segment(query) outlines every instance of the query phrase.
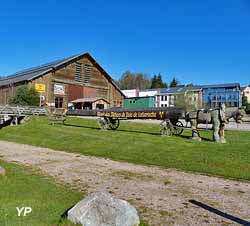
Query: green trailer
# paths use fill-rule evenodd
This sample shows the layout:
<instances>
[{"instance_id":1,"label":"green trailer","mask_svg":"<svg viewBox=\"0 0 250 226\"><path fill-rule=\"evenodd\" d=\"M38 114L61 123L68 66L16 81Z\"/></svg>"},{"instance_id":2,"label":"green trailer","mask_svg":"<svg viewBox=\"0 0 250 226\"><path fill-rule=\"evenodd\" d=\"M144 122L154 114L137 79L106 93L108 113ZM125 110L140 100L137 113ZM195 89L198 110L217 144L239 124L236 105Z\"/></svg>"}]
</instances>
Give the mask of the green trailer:
<instances>
[{"instance_id":1,"label":"green trailer","mask_svg":"<svg viewBox=\"0 0 250 226\"><path fill-rule=\"evenodd\" d=\"M127 109L142 108L151 108L155 107L155 97L153 96L147 96L145 97L139 97L125 98L123 103L123 107Z\"/></svg>"}]
</instances>

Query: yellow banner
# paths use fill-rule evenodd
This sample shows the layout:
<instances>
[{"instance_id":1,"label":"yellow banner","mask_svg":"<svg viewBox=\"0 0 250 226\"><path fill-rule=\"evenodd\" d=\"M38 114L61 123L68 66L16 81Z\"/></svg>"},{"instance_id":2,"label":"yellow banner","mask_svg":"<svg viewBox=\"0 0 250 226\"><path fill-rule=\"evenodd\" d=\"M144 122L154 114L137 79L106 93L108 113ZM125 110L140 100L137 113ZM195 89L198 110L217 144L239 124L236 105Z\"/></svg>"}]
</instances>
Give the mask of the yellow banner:
<instances>
[{"instance_id":1,"label":"yellow banner","mask_svg":"<svg viewBox=\"0 0 250 226\"><path fill-rule=\"evenodd\" d=\"M35 84L35 90L38 92L45 92L45 84Z\"/></svg>"}]
</instances>

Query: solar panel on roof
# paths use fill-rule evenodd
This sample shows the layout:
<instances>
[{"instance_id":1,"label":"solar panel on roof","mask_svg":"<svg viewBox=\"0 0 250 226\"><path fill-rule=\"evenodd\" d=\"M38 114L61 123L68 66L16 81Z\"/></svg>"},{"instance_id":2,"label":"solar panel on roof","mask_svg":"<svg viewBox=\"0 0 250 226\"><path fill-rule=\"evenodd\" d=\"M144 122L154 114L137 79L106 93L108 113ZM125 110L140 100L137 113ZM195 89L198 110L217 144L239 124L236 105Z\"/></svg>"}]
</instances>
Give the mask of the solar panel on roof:
<instances>
[{"instance_id":1,"label":"solar panel on roof","mask_svg":"<svg viewBox=\"0 0 250 226\"><path fill-rule=\"evenodd\" d=\"M75 58L76 57L81 55L75 55L73 56L59 60L58 60L48 63L38 66L27 69L20 71L8 76L1 78L0 79L0 85L2 86L23 81L27 81L32 79L47 71L64 63L65 63L70 60Z\"/></svg>"},{"instance_id":2,"label":"solar panel on roof","mask_svg":"<svg viewBox=\"0 0 250 226\"><path fill-rule=\"evenodd\" d=\"M59 60L58 60L48 63L33 67L31 67L31 68L20 71L17 72L13 74L6 77L7 78L14 77L25 73L29 73L43 70L48 69L57 65L72 58L74 56L66 58Z\"/></svg>"}]
</instances>

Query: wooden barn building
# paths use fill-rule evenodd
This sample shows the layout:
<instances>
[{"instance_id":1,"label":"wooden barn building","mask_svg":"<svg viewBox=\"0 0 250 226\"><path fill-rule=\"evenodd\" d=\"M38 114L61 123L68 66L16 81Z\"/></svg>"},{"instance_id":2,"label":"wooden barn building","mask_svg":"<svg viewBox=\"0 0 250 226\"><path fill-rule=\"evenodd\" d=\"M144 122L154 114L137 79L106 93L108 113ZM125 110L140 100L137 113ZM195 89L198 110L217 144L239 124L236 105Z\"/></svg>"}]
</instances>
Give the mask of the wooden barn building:
<instances>
[{"instance_id":1,"label":"wooden barn building","mask_svg":"<svg viewBox=\"0 0 250 226\"><path fill-rule=\"evenodd\" d=\"M71 106L74 106L78 108L101 108L118 107L122 106L124 95L108 73L101 67L89 53L82 53L84 54L76 55L71 57L21 71L9 76L0 79L0 104L7 104L10 97L12 97L18 87L25 84L36 89L40 94L41 104L49 107L62 108L67 108Z\"/></svg>"}]
</instances>

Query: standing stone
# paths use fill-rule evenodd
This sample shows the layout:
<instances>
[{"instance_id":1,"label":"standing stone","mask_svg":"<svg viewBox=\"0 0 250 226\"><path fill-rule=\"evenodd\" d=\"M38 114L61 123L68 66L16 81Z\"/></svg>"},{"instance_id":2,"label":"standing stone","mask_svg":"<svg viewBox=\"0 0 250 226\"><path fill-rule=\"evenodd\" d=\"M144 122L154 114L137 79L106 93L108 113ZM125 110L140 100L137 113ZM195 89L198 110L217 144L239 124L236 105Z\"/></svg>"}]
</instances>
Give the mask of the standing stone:
<instances>
[{"instance_id":1,"label":"standing stone","mask_svg":"<svg viewBox=\"0 0 250 226\"><path fill-rule=\"evenodd\" d=\"M0 166L0 176L5 176L6 172L4 168Z\"/></svg>"},{"instance_id":2,"label":"standing stone","mask_svg":"<svg viewBox=\"0 0 250 226\"><path fill-rule=\"evenodd\" d=\"M136 209L132 206L126 201L116 198L106 192L97 192L91 194L87 197L81 201L76 204L73 208L68 211L68 219L74 223L80 223L84 226L138 226L140 222Z\"/></svg>"}]
</instances>

